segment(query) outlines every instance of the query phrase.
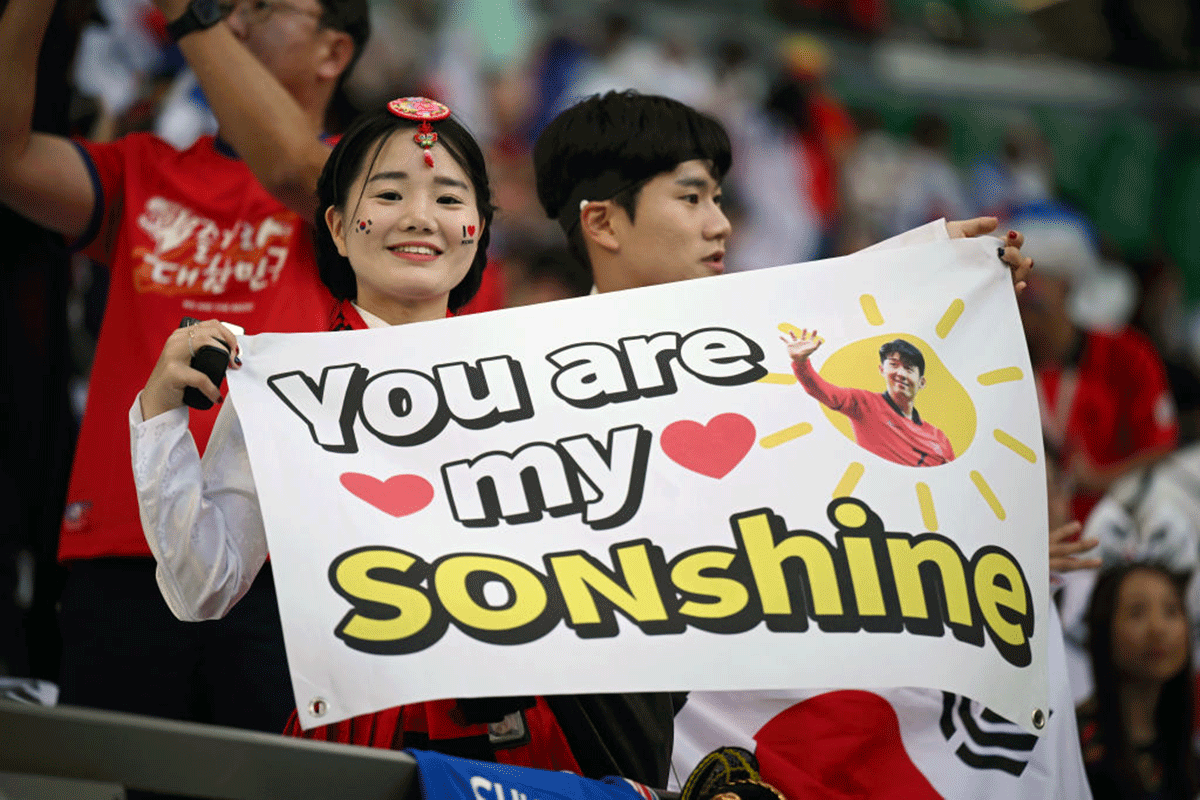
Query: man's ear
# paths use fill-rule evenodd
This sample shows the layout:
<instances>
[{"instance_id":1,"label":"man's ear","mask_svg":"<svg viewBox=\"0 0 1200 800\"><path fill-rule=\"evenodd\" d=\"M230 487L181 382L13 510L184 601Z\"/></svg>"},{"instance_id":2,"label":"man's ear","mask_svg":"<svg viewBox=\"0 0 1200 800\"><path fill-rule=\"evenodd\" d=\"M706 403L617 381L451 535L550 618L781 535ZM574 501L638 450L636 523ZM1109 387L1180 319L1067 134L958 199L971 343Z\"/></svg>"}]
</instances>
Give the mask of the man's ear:
<instances>
[{"instance_id":1,"label":"man's ear","mask_svg":"<svg viewBox=\"0 0 1200 800\"><path fill-rule=\"evenodd\" d=\"M919 382L917 387L918 391L924 388L926 384L926 379L923 374L919 380Z\"/></svg>"},{"instance_id":2,"label":"man's ear","mask_svg":"<svg viewBox=\"0 0 1200 800\"><path fill-rule=\"evenodd\" d=\"M619 253L621 246L621 238L617 215L625 215L627 220L626 212L613 202L607 200L587 202L580 210L580 228L584 241L611 253Z\"/></svg>"},{"instance_id":3,"label":"man's ear","mask_svg":"<svg viewBox=\"0 0 1200 800\"><path fill-rule=\"evenodd\" d=\"M319 52L316 68L318 76L325 82L336 82L348 66L353 58L355 47L353 38L346 32L327 28L322 31L324 35L324 45Z\"/></svg>"},{"instance_id":4,"label":"man's ear","mask_svg":"<svg viewBox=\"0 0 1200 800\"><path fill-rule=\"evenodd\" d=\"M345 240L344 219L342 212L332 205L325 210L324 218L336 247L340 255L347 258L347 252Z\"/></svg>"}]
</instances>

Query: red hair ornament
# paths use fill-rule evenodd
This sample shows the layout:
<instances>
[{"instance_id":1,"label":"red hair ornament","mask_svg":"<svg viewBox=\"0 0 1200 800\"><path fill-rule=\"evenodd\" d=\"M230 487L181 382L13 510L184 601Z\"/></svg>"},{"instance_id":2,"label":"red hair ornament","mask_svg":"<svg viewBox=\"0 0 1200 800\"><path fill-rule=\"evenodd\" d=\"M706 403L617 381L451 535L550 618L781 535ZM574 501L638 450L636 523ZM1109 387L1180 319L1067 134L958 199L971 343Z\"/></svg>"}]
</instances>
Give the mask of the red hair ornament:
<instances>
[{"instance_id":1,"label":"red hair ornament","mask_svg":"<svg viewBox=\"0 0 1200 800\"><path fill-rule=\"evenodd\" d=\"M435 166L430 148L438 141L438 134L434 131L431 123L448 118L452 113L446 105L424 97L406 97L396 99L388 103L387 109L398 117L421 122L413 138L414 142L424 150L424 159L429 168Z\"/></svg>"}]
</instances>

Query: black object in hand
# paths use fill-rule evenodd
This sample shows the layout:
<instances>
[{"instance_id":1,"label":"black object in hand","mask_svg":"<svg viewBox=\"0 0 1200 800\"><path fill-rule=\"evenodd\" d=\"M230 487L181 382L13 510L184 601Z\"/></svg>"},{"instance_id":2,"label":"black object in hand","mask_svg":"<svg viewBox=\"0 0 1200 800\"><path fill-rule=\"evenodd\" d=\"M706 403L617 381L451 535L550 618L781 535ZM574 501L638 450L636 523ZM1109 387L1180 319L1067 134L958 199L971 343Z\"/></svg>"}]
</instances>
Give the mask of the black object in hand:
<instances>
[{"instance_id":1,"label":"black object in hand","mask_svg":"<svg viewBox=\"0 0 1200 800\"><path fill-rule=\"evenodd\" d=\"M229 352L223 345L210 343L196 349L190 363L190 367L205 374L219 390L224 379L228 364ZM214 405L213 401L195 387L189 386L184 389L183 400L187 406L201 410L207 410ZM199 321L186 316L181 322L180 328L195 324Z\"/></svg>"}]
</instances>

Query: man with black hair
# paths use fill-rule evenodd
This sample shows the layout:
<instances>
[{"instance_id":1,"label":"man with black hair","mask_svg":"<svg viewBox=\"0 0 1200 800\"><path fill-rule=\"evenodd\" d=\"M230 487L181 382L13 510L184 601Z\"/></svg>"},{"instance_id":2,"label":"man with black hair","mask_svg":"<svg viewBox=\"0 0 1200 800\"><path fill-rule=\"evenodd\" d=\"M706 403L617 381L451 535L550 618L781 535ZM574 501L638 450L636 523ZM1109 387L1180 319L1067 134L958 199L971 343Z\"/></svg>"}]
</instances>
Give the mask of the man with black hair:
<instances>
[{"instance_id":1,"label":"man with black hair","mask_svg":"<svg viewBox=\"0 0 1200 800\"><path fill-rule=\"evenodd\" d=\"M109 268L110 290L97 348L59 541L59 558L69 569L60 607L63 648L60 700L67 703L274 731L281 730L293 705L272 579L265 569L231 616L197 625L176 621L155 586L155 565L141 530L131 471L115 466L128 451L127 410L158 357L164 335L185 317L220 317L254 332L325 329L333 302L318 277L308 227L316 205L312 190L327 148L318 138L332 93L366 41L369 28L366 0L289 0L285 2L161 0L169 31L195 67L221 124L221 138L204 137L183 152L148 134L132 134L110 143L79 142L31 131L38 55L54 4L45 0L9 0L0 19L0 70L7 82L0 100L0 201L30 220L52 230ZM257 137L254 119L267 116L263 92L286 98L292 113L271 115L271 122L301 137L315 169L282 169L283 154ZM200 448L206 442L216 414L193 414L191 428Z\"/></svg>"},{"instance_id":2,"label":"man with black hair","mask_svg":"<svg viewBox=\"0 0 1200 800\"><path fill-rule=\"evenodd\" d=\"M614 91L590 97L560 113L540 135L533 149L538 197L545 211L564 230L571 252L592 270L596 290L603 292L713 275L724 271L725 243L732 230L721 208L721 183L732 162L730 139L720 122L680 102L665 97ZM994 217L983 217L960 221L934 222L888 241L892 247L935 239L975 237L992 233L998 225ZM1001 259L1011 271L1015 289L1022 290L1033 261L1020 253L1024 236L1010 230L1001 249Z\"/></svg>"},{"instance_id":3,"label":"man with black hair","mask_svg":"<svg viewBox=\"0 0 1200 800\"><path fill-rule=\"evenodd\" d=\"M812 366L809 358L823 343L815 331L803 330L798 338L794 331L782 338L793 362L793 370L801 386L814 398L827 407L846 415L851 421L857 443L865 449L893 462L909 466L937 466L954 460L953 448L945 433L921 417L914 404L916 395L926 385L924 356L918 348L900 337L888 342L879 348L879 372L885 378L886 390L879 394L863 389L838 387L823 379Z\"/></svg>"},{"instance_id":4,"label":"man with black hair","mask_svg":"<svg viewBox=\"0 0 1200 800\"><path fill-rule=\"evenodd\" d=\"M572 254L591 270L596 291L605 292L720 274L731 225L720 208L720 183L731 163L730 140L718 122L675 100L629 92L611 92L587 99L559 114L540 135L533 150L539 199L547 213L563 227ZM546 698L568 738L585 774L619 774L656 787L666 787L673 740L674 714L683 696L664 693L572 695Z\"/></svg>"},{"instance_id":5,"label":"man with black hair","mask_svg":"<svg viewBox=\"0 0 1200 800\"><path fill-rule=\"evenodd\" d=\"M591 269L597 291L604 292L660 284L720 273L731 226L721 207L721 182L732 163L730 140L719 122L676 100L628 91L592 96L559 114L546 128L534 145L537 191L544 210L564 230L572 253ZM547 698L586 774L620 774L660 788L666 784L674 741L672 712L682 707L686 694L647 693L580 695ZM914 231L917 238L956 238L989 234L997 227L994 217L935 224ZM1013 273L1014 286L1020 291L1032 262L1021 254L1022 235L1010 231L1000 256Z\"/></svg>"},{"instance_id":6,"label":"man with black hair","mask_svg":"<svg viewBox=\"0 0 1200 800\"><path fill-rule=\"evenodd\" d=\"M719 122L675 100L629 92L611 92L585 100L557 116L538 138L533 150L539 199L550 218L556 219L564 230L572 253L591 269L597 291L604 292L712 275L724 271L725 243L732 229L721 208L721 183L732 161L729 138Z\"/></svg>"}]
</instances>

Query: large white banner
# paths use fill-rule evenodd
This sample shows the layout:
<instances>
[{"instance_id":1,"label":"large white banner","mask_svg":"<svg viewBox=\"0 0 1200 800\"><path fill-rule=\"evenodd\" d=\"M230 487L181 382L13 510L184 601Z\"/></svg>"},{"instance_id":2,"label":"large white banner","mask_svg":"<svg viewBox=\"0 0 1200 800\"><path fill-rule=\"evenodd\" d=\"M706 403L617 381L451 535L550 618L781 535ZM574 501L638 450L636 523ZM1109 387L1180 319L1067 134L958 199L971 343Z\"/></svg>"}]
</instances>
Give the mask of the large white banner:
<instances>
[{"instance_id":1,"label":"large white banner","mask_svg":"<svg viewBox=\"0 0 1200 800\"><path fill-rule=\"evenodd\" d=\"M947 242L379 330L243 337L243 368L229 376L262 503L299 715L306 727L404 703L440 698L581 692L923 686L970 696L1034 732L1046 709L1047 522L1044 465L1034 387L1010 279L990 239ZM880 347L899 338L918 350L925 366L905 379L881 364ZM798 383L784 339L815 329L823 342ZM917 392L912 420L892 398Z\"/></svg>"}]
</instances>

